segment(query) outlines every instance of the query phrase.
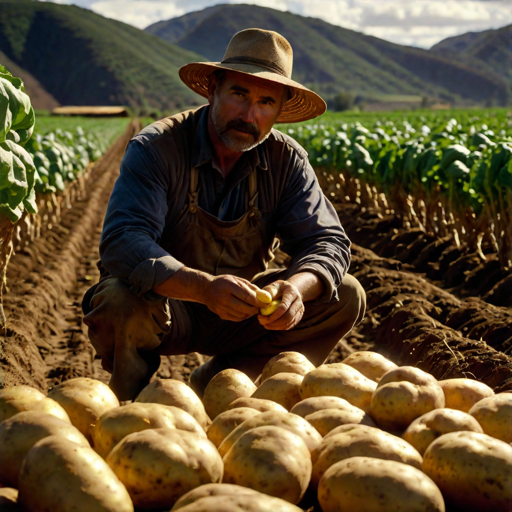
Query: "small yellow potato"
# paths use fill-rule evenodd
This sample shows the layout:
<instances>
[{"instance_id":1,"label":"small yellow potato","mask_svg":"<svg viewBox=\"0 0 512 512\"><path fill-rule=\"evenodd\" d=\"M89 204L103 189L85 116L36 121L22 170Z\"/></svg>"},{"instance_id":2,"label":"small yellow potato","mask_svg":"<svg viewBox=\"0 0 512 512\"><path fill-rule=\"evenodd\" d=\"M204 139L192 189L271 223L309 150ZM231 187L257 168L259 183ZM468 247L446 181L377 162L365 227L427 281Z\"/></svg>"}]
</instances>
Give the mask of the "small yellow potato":
<instances>
[{"instance_id":1,"label":"small yellow potato","mask_svg":"<svg viewBox=\"0 0 512 512\"><path fill-rule=\"evenodd\" d=\"M323 365L308 373L304 378L300 391L301 398L304 399L317 396L336 396L344 399L353 405L368 413L370 412L370 405L372 394L376 388L377 384L363 375L358 371L350 366L339 363L334 366Z\"/></svg>"},{"instance_id":2,"label":"small yellow potato","mask_svg":"<svg viewBox=\"0 0 512 512\"><path fill-rule=\"evenodd\" d=\"M213 443L193 433L176 429L162 428L136 432L127 436L115 446L106 459L109 465L128 491L135 506L144 509L158 509L169 508L185 493L203 484L220 482L223 474L223 462Z\"/></svg>"},{"instance_id":3,"label":"small yellow potato","mask_svg":"<svg viewBox=\"0 0 512 512\"><path fill-rule=\"evenodd\" d=\"M260 314L264 316L269 316L273 314L277 309L281 303L282 301L281 299L277 299L272 301L269 305L263 308L260 308Z\"/></svg>"},{"instance_id":4,"label":"small yellow potato","mask_svg":"<svg viewBox=\"0 0 512 512\"><path fill-rule=\"evenodd\" d=\"M303 376L316 368L302 353L289 351L278 354L268 361L262 371L261 378L261 383L268 379L270 377L279 373L294 373Z\"/></svg>"},{"instance_id":5,"label":"small yellow potato","mask_svg":"<svg viewBox=\"0 0 512 512\"><path fill-rule=\"evenodd\" d=\"M356 407L349 404L345 409L324 409L311 414L305 417L305 420L313 426L319 432L321 436L325 436L334 429L342 425L349 424L360 423L372 427L376 427L376 425L372 418L367 413Z\"/></svg>"},{"instance_id":6,"label":"small yellow potato","mask_svg":"<svg viewBox=\"0 0 512 512\"><path fill-rule=\"evenodd\" d=\"M0 488L0 512L23 512L21 506L17 503L18 495L18 490L13 488L5 487Z\"/></svg>"},{"instance_id":7,"label":"small yellow potato","mask_svg":"<svg viewBox=\"0 0 512 512\"><path fill-rule=\"evenodd\" d=\"M454 432L443 435L434 441L425 452L423 462L423 471L435 482L442 492L447 504L455 507L466 512L510 512L512 501L512 448L509 444L484 434L473 432Z\"/></svg>"},{"instance_id":8,"label":"small yellow potato","mask_svg":"<svg viewBox=\"0 0 512 512\"><path fill-rule=\"evenodd\" d=\"M31 410L36 410L42 413L50 414L70 423L70 418L64 409L55 401L47 397L37 389L24 385L5 388L0 390L0 422L11 417L20 412Z\"/></svg>"},{"instance_id":9,"label":"small yellow potato","mask_svg":"<svg viewBox=\"0 0 512 512\"><path fill-rule=\"evenodd\" d=\"M157 403L165 405L178 407L193 416L202 427L206 428L211 422L207 415L203 404L195 392L185 383L175 379L156 379L145 387L136 398L134 402L149 403Z\"/></svg>"},{"instance_id":10,"label":"small yellow potato","mask_svg":"<svg viewBox=\"0 0 512 512\"><path fill-rule=\"evenodd\" d=\"M288 430L274 426L261 426L245 432L233 445L224 457L224 482L248 487L272 496L278 497L291 503L296 504L301 500L310 482L312 466L310 453L302 438Z\"/></svg>"},{"instance_id":11,"label":"small yellow potato","mask_svg":"<svg viewBox=\"0 0 512 512\"><path fill-rule=\"evenodd\" d=\"M444 408L445 402L443 390L433 376L415 367L400 367L385 373L379 382L371 400L371 415L379 427L391 431L403 431L418 417L434 409Z\"/></svg>"},{"instance_id":12,"label":"small yellow potato","mask_svg":"<svg viewBox=\"0 0 512 512\"><path fill-rule=\"evenodd\" d=\"M484 433L507 443L512 443L512 393L502 393L483 399L476 404L469 410L469 414L475 418L482 427Z\"/></svg>"},{"instance_id":13,"label":"small yellow potato","mask_svg":"<svg viewBox=\"0 0 512 512\"><path fill-rule=\"evenodd\" d=\"M19 494L18 501L26 512L134 512L133 504L126 489L103 459L89 447L83 446L58 436L49 436L37 442L29 451L23 462L19 479Z\"/></svg>"},{"instance_id":14,"label":"small yellow potato","mask_svg":"<svg viewBox=\"0 0 512 512\"><path fill-rule=\"evenodd\" d=\"M309 415L321 410L328 409L350 409L354 407L346 400L338 397L328 396L320 396L316 397L307 398L297 403L289 412L300 416L304 418Z\"/></svg>"},{"instance_id":15,"label":"small yellow potato","mask_svg":"<svg viewBox=\"0 0 512 512\"><path fill-rule=\"evenodd\" d=\"M97 380L89 378L76 378L64 382L54 388L49 392L48 397L59 403L68 414L72 424L91 442L91 431L94 426L101 415L110 410L120 405L116 396L110 388L105 384Z\"/></svg>"},{"instance_id":16,"label":"small yellow potato","mask_svg":"<svg viewBox=\"0 0 512 512\"><path fill-rule=\"evenodd\" d=\"M23 459L35 443L44 438L53 435L57 435L84 446L90 447L86 438L71 424L52 415L33 411L23 411L0 423L0 483L7 486L18 487L18 481L19 473Z\"/></svg>"},{"instance_id":17,"label":"small yellow potato","mask_svg":"<svg viewBox=\"0 0 512 512\"><path fill-rule=\"evenodd\" d=\"M372 351L359 351L351 354L341 362L354 368L364 375L366 377L378 383L383 374L392 369L398 368L397 365L380 354Z\"/></svg>"},{"instance_id":18,"label":"small yellow potato","mask_svg":"<svg viewBox=\"0 0 512 512\"><path fill-rule=\"evenodd\" d=\"M479 401L483 399L494 395L494 391L490 387L483 383L473 380L465 378L456 378L439 381L438 383L443 390L445 397L445 407L458 410L469 413L469 409Z\"/></svg>"},{"instance_id":19,"label":"small yellow potato","mask_svg":"<svg viewBox=\"0 0 512 512\"><path fill-rule=\"evenodd\" d=\"M247 420L260 414L260 411L253 408L245 407L239 407L222 412L214 419L207 432L207 437L217 447L219 447L226 437L237 427Z\"/></svg>"},{"instance_id":20,"label":"small yellow potato","mask_svg":"<svg viewBox=\"0 0 512 512\"><path fill-rule=\"evenodd\" d=\"M253 398L259 398L273 401L279 404L287 410L290 410L295 404L301 400L299 391L304 376L292 373L279 373L270 377L257 388L252 395Z\"/></svg>"},{"instance_id":21,"label":"small yellow potato","mask_svg":"<svg viewBox=\"0 0 512 512\"><path fill-rule=\"evenodd\" d=\"M275 411L270 411L258 415L245 421L230 433L224 440L219 447L220 456L224 456L239 438L246 432L254 428L262 426L276 426L288 430L301 437L310 451L314 450L322 440L321 436L312 425L304 419L290 413L283 413Z\"/></svg>"},{"instance_id":22,"label":"small yellow potato","mask_svg":"<svg viewBox=\"0 0 512 512\"><path fill-rule=\"evenodd\" d=\"M252 408L260 412L277 411L284 412L288 412L283 406L274 401L265 399L250 397L240 397L232 402L227 409L230 410L241 407L247 407Z\"/></svg>"},{"instance_id":23,"label":"small yellow potato","mask_svg":"<svg viewBox=\"0 0 512 512\"><path fill-rule=\"evenodd\" d=\"M415 448L405 441L381 430L374 428L367 431L352 429L323 439L319 446L312 452L312 459L313 467L311 484L316 488L321 478L328 468L340 461L353 457L368 457L395 461L410 465L420 470L422 469L422 457Z\"/></svg>"},{"instance_id":24,"label":"small yellow potato","mask_svg":"<svg viewBox=\"0 0 512 512\"><path fill-rule=\"evenodd\" d=\"M269 305L272 301L272 297L269 292L268 292L264 290L260 290L256 291L256 297L259 301L264 303Z\"/></svg>"},{"instance_id":25,"label":"small yellow potato","mask_svg":"<svg viewBox=\"0 0 512 512\"><path fill-rule=\"evenodd\" d=\"M320 481L318 488L318 499L323 512L359 511L384 512L398 511L403 512L446 512L443 497L440 491L433 481L421 471L410 465L399 462L366 457L353 457L336 463L326 471Z\"/></svg>"},{"instance_id":26,"label":"small yellow potato","mask_svg":"<svg viewBox=\"0 0 512 512\"><path fill-rule=\"evenodd\" d=\"M471 415L455 409L442 408L431 411L414 420L407 428L403 434L402 438L408 442L417 449L419 453L423 455L430 444L436 439L442 435L452 432L463 431L469 431L483 433L482 427Z\"/></svg>"},{"instance_id":27,"label":"small yellow potato","mask_svg":"<svg viewBox=\"0 0 512 512\"><path fill-rule=\"evenodd\" d=\"M205 409L208 415L212 420L219 414L225 411L232 402L238 398L251 396L257 388L249 377L244 373L235 369L226 369L214 376L210 381L206 387L203 398Z\"/></svg>"},{"instance_id":28,"label":"small yellow potato","mask_svg":"<svg viewBox=\"0 0 512 512\"><path fill-rule=\"evenodd\" d=\"M300 508L276 497L272 497L249 488L227 483L217 484L213 483L203 485L192 490L185 494L176 502L171 511L174 512L178 510L191 511L197 511L202 510L210 512L303 512Z\"/></svg>"},{"instance_id":29,"label":"small yellow potato","mask_svg":"<svg viewBox=\"0 0 512 512\"><path fill-rule=\"evenodd\" d=\"M192 432L206 439L204 430L191 415L176 407L158 404L132 403L109 411L101 416L92 432L93 447L104 459L117 443L129 434L147 429L164 428L174 428Z\"/></svg>"}]
</instances>

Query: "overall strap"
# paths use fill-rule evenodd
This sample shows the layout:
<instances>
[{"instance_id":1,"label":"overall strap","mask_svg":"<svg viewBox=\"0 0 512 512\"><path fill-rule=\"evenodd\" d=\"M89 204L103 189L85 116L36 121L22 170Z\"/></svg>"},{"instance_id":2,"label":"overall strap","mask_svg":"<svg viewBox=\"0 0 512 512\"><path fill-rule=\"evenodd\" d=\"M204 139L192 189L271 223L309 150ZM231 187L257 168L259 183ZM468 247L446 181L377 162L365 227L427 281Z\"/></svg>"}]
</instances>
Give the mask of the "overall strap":
<instances>
[{"instance_id":1,"label":"overall strap","mask_svg":"<svg viewBox=\"0 0 512 512\"><path fill-rule=\"evenodd\" d=\"M198 182L198 172L196 168L192 166L190 176L190 184L188 196L189 198L189 208L191 213L195 213L197 211L198 203L198 192L197 188Z\"/></svg>"},{"instance_id":2,"label":"overall strap","mask_svg":"<svg viewBox=\"0 0 512 512\"><path fill-rule=\"evenodd\" d=\"M257 170L256 169L248 176L249 196L249 204L248 202L249 209L258 208L258 201L257 178Z\"/></svg>"}]
</instances>

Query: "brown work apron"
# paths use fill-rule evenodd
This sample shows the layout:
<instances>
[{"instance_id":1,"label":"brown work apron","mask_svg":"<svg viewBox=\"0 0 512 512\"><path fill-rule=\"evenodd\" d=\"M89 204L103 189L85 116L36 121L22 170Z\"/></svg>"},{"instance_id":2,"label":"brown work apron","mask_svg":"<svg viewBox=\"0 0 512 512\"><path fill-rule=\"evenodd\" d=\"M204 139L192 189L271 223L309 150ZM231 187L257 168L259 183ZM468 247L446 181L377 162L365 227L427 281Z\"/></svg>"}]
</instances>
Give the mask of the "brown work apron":
<instances>
[{"instance_id":1,"label":"brown work apron","mask_svg":"<svg viewBox=\"0 0 512 512\"><path fill-rule=\"evenodd\" d=\"M261 212L258 208L257 173L255 169L248 177L248 193L246 193L246 213L238 220L227 222L219 219L200 208L198 204L198 171L194 166L191 170L188 203L184 208L175 227L164 236L173 242L168 244L162 244L163 248L179 261L188 267L203 271L213 275L229 274L251 280L258 274L266 270L269 262L273 259L273 247L269 242Z\"/></svg>"}]
</instances>

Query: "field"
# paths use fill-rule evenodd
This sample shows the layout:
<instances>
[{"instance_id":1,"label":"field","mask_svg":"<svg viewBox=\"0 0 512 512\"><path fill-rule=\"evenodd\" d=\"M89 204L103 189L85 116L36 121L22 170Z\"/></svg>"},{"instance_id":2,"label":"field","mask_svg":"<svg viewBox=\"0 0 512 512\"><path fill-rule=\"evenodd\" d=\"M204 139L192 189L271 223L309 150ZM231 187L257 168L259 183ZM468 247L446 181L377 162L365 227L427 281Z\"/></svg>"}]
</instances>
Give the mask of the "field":
<instances>
[{"instance_id":1,"label":"field","mask_svg":"<svg viewBox=\"0 0 512 512\"><path fill-rule=\"evenodd\" d=\"M510 253L503 234L496 230L496 222L509 222L511 187L499 185L496 175L483 189L470 192L464 181L474 179L481 167L488 171L492 161L512 139L512 120L505 110L484 111L428 112L328 115L317 123L280 127L305 145L323 188L333 204L353 244L350 273L357 277L367 292L367 316L333 352L327 362L339 362L355 351L370 350L383 354L398 365L411 365L426 371L438 379L466 377L483 382L497 392L512 390L512 319ZM106 207L127 142L141 127L140 120L108 120L41 117L36 132L42 135L59 130L75 133L78 125L109 146L101 156L65 184L64 190L38 193L39 213L35 216L40 230L27 235L27 215L15 225L15 251L7 267L3 304L7 321L4 337L0 337L0 388L25 383L45 391L75 377L89 377L108 383L109 377L89 342L82 320L81 301L86 290L100 278L97 268L99 238ZM191 371L206 360L205 356L195 354L163 357L157 376L188 382ZM443 181L443 173L456 161L468 170L454 180ZM442 165L444 153L455 143L466 143L467 151L459 150L458 158ZM321 512L313 496L307 496L300 506L312 512ZM486 132L487 143L474 145L475 133ZM286 266L287 255L279 252L273 266ZM413 146L417 166L406 160L406 153ZM419 165L424 152L433 156L429 164ZM497 175L512 164L512 159L501 162Z\"/></svg>"},{"instance_id":2,"label":"field","mask_svg":"<svg viewBox=\"0 0 512 512\"><path fill-rule=\"evenodd\" d=\"M505 389L511 382L512 318L509 301L510 269L501 265L493 244L482 242L478 247L460 239L458 245L451 233L436 233L411 222L406 212L395 211L388 203L387 209L374 200L385 191L390 204L393 199L389 189L374 191L375 199L350 185L352 173L328 162L319 148L329 147L317 138L309 141L302 139L324 188L337 209L342 223L354 244L351 272L363 283L368 295L368 311L365 321L340 346L338 352L331 356L333 360L361 347L377 349L411 361L407 348L414 341L420 348L428 345L429 358L411 358L438 377L471 374L493 386ZM108 376L100 367L89 346L81 320L80 301L84 291L99 277L95 267L102 218L128 135L125 134L92 169L84 185L82 197L60 211L60 223L50 227L23 249L19 246L7 269L7 284L10 291L3 297L8 319L8 336L19 340L19 349L32 347L30 359L18 358L16 376L7 371L6 380L30 381L46 388L72 376L93 376L107 381ZM472 120L473 125L499 123L504 126L502 136L510 137L512 122L505 111L496 109L491 111L411 112L380 114L327 114L317 126L303 125L302 130L336 132L344 125L350 137L350 124L359 123L370 130L391 123L436 127L456 117L465 126ZM56 129L73 130L77 124L110 142L127 126L128 121L121 119L106 120L40 117L37 131L43 133ZM204 359L200 355L170 357L162 362L159 375L186 380L191 370ZM406 317L412 331L391 334L396 323L402 322ZM297 130L290 134L296 136L301 126L287 127L282 130ZM423 325L427 316L430 324L428 328L416 328L414 324ZM285 255L280 255L275 264L286 260ZM315 165L315 159L320 159L322 165Z\"/></svg>"}]
</instances>

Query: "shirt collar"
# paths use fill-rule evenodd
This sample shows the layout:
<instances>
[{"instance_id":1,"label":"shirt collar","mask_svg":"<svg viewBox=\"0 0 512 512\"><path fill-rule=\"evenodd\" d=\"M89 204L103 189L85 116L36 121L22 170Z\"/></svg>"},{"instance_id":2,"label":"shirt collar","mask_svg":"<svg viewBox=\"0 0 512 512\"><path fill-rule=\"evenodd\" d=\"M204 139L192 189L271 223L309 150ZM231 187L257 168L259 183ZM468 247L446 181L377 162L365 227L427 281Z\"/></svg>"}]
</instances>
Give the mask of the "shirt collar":
<instances>
[{"instance_id":1,"label":"shirt collar","mask_svg":"<svg viewBox=\"0 0 512 512\"><path fill-rule=\"evenodd\" d=\"M194 141L194 147L192 155L192 166L197 168L209 161L213 162L213 150L208 131L208 119L209 105L204 107L200 117ZM262 170L268 170L267 154L265 148L265 141L251 150L246 152L239 161L244 160L246 164L252 169L258 167Z\"/></svg>"}]
</instances>

